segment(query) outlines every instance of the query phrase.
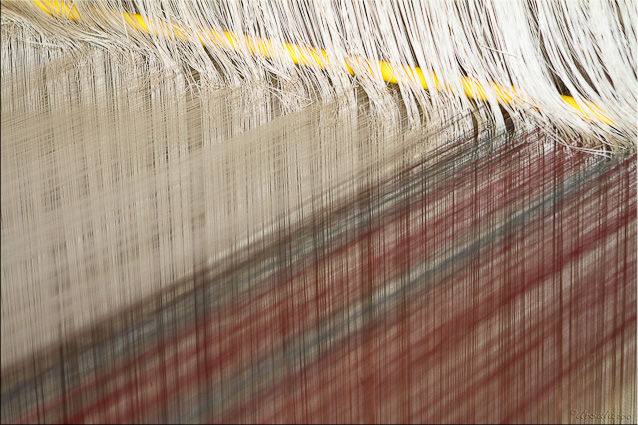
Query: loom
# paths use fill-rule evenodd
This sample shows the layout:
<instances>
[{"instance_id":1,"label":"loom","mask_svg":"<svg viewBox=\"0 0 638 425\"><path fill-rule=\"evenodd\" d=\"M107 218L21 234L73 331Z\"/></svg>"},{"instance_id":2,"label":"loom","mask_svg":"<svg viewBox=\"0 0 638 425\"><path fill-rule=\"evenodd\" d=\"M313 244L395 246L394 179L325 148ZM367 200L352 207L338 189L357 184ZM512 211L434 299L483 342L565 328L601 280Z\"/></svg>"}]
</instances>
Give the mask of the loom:
<instances>
[{"instance_id":1,"label":"loom","mask_svg":"<svg viewBox=\"0 0 638 425\"><path fill-rule=\"evenodd\" d=\"M185 0L2 1L2 204L2 348L1 423L299 422L328 423L636 423L636 407L636 151L638 135L638 12L632 1L511 0L505 1L419 0L293 1Z\"/></svg>"}]
</instances>

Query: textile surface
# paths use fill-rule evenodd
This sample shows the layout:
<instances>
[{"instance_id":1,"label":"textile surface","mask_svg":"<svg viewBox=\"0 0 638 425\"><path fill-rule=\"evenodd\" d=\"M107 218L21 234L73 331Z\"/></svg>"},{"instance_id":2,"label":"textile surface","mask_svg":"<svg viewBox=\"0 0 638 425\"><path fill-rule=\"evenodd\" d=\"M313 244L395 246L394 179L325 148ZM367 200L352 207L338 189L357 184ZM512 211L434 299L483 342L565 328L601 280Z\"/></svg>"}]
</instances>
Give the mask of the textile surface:
<instances>
[{"instance_id":1,"label":"textile surface","mask_svg":"<svg viewBox=\"0 0 638 425\"><path fill-rule=\"evenodd\" d=\"M402 118L389 122L378 119L360 92L353 104L323 103L286 113L272 92L227 89L194 94L183 79L135 58L126 66L96 47L77 61L74 56L2 32L2 423L260 422L512 422L627 423L636 421L636 152L594 155L548 128L505 129L445 110L427 127L411 131Z\"/></svg>"}]
</instances>

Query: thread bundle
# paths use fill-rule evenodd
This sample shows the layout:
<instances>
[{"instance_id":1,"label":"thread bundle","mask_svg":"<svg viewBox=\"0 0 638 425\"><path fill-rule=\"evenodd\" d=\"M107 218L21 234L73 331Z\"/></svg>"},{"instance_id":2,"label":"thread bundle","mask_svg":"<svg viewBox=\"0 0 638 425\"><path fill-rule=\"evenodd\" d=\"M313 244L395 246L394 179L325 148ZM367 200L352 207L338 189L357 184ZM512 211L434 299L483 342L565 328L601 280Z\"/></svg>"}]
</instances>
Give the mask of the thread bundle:
<instances>
[{"instance_id":1,"label":"thread bundle","mask_svg":"<svg viewBox=\"0 0 638 425\"><path fill-rule=\"evenodd\" d=\"M188 77L195 73L203 85L222 86L245 84L267 86L281 94L285 108L299 109L313 99L353 98L351 73L386 120L397 111L396 102L389 98L382 73L388 73L398 82L410 124L415 127L443 104L467 111L474 109L474 101L467 96L483 99L488 106L489 117L504 127L503 109L519 126L550 125L587 139L592 148L635 147L637 98L638 14L632 2L523 0L501 2L423 1L288 2L284 1L223 2L187 1L103 1L7 3L5 9L13 19L33 18L66 45L81 42L93 43L111 51L136 49L161 60L166 68L183 70ZM322 49L305 53L305 66L298 67L291 59L290 47ZM571 106L560 95L570 95ZM59 19L51 19L44 9Z\"/></svg>"}]
</instances>

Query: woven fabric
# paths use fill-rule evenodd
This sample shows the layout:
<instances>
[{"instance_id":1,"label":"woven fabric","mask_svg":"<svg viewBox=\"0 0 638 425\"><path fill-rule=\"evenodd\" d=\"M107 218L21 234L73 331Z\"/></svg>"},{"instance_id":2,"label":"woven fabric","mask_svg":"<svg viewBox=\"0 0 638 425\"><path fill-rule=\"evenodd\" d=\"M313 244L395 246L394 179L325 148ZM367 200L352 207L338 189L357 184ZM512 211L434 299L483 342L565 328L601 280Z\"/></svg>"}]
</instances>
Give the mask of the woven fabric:
<instances>
[{"instance_id":1,"label":"woven fabric","mask_svg":"<svg viewBox=\"0 0 638 425\"><path fill-rule=\"evenodd\" d=\"M445 146L425 160L367 190L348 203L308 220L297 231L283 230L260 243L233 254L234 263L204 269L150 299L3 374L3 422L91 422L491 422L576 421L575 412L617 412L632 416L635 399L636 334L636 176L635 157L602 161L544 142L539 133L514 138L496 137L479 143L472 138Z\"/></svg>"}]
</instances>

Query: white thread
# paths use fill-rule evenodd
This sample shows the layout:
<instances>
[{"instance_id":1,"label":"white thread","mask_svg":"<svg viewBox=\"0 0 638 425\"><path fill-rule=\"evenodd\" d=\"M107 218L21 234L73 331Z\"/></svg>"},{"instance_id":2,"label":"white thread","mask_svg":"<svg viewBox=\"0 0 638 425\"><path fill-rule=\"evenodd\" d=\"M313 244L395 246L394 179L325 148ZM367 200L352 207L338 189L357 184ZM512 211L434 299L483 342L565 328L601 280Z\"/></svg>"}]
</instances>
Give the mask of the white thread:
<instances>
[{"instance_id":1,"label":"white thread","mask_svg":"<svg viewBox=\"0 0 638 425\"><path fill-rule=\"evenodd\" d=\"M389 117L395 114L397 105L389 95L377 61L421 67L430 91L424 91L421 84L401 69L395 69L408 117L413 126L419 126L423 118L442 104L451 105L460 111L472 109L472 102L465 97L461 78L465 74L482 85L494 119L504 127L501 106L514 118L517 125L554 125L566 131L574 131L587 139L592 149L606 144L617 146L636 146L637 78L636 47L638 13L631 1L583 0L521 0L464 2L455 0L420 1L404 0L356 0L347 2L262 0L248 2L188 0L130 0L147 22L157 28L175 24L191 41L208 32L226 30L251 37L324 48L331 62L329 69L295 66L281 46L275 42L270 58L250 54L247 44L240 42L235 49L224 49L210 38L203 43L188 43L174 36L136 33L126 26L120 14L112 10L123 10L122 0L94 0L73 2L82 17L80 24L50 17L29 2L2 4L10 19L29 20L57 39L68 38L67 43L90 42L115 50L138 49L159 58L167 69L196 69L201 84L214 86L271 85L273 74L283 85L282 108L296 111L316 99L352 97L353 83L345 65L347 61L356 73L356 83L362 87L382 116ZM600 107L613 126L582 117L561 98L552 74L565 86L578 104L586 109L590 102ZM515 87L518 100L515 104L500 105L498 95L487 86L494 83L513 96L510 87ZM369 59L358 64L351 61L352 56ZM429 70L435 74L439 82L438 90Z\"/></svg>"}]
</instances>

